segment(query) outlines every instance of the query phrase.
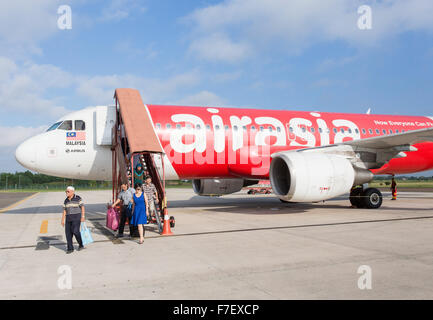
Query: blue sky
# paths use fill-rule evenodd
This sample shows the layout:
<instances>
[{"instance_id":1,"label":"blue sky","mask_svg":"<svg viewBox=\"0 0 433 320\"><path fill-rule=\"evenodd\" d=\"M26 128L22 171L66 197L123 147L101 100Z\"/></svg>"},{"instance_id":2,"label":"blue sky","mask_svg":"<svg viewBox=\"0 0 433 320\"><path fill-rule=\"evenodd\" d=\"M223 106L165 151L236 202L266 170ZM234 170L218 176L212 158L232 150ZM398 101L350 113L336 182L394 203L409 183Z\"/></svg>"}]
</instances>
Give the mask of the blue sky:
<instances>
[{"instance_id":1,"label":"blue sky","mask_svg":"<svg viewBox=\"0 0 433 320\"><path fill-rule=\"evenodd\" d=\"M93 105L111 104L115 87L133 87L139 89L145 103L253 107L276 109L311 110L362 113L372 107L372 113L390 114L433 115L433 2L429 0L389 0L385 1L353 0L272 0L181 1L121 0L38 0L38 6L31 0L21 0L11 3L3 2L0 6L0 132L4 138L0 145L0 171L24 170L13 158L13 151L18 143L43 129L65 113ZM72 11L72 30L60 30L57 25L58 6L68 4ZM358 6L370 5L372 12L372 30L358 29Z\"/></svg>"}]
</instances>

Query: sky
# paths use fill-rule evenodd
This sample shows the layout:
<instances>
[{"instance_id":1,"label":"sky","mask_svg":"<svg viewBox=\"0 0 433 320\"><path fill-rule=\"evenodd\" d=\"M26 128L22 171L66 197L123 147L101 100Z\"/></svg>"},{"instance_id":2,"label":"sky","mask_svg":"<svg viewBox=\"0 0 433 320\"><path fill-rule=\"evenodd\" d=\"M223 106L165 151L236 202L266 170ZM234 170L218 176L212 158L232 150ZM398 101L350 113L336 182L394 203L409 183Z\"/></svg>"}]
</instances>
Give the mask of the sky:
<instances>
[{"instance_id":1,"label":"sky","mask_svg":"<svg viewBox=\"0 0 433 320\"><path fill-rule=\"evenodd\" d=\"M57 119L69 112L90 106L113 104L114 88L127 87L139 89L145 103L274 109L364 113L370 108L374 114L433 115L433 1L429 0L209 0L37 0L0 1L0 166L1 173L26 170L15 161L14 150L21 141L44 130ZM371 28L359 28L359 20L365 19L365 11L357 12L362 5L371 7ZM58 11L63 4L71 9L71 28L61 29L65 11Z\"/></svg>"}]
</instances>

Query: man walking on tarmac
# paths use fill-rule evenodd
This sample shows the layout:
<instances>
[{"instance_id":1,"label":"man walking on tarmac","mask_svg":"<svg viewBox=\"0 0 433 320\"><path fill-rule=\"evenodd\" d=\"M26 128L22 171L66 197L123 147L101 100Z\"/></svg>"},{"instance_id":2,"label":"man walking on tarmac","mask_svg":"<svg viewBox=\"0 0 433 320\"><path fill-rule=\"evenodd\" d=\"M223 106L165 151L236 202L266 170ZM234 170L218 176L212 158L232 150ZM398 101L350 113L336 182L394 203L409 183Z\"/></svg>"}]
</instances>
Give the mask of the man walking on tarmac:
<instances>
[{"instance_id":1,"label":"man walking on tarmac","mask_svg":"<svg viewBox=\"0 0 433 320\"><path fill-rule=\"evenodd\" d=\"M81 222L85 222L85 209L81 197L75 194L75 189L71 186L67 186L66 193L67 197L64 201L63 208L63 213L61 223L61 225L65 227L65 230L67 242L67 249L66 253L69 254L74 251L73 242L73 237L74 235L79 245L78 251L84 249L81 236L80 229Z\"/></svg>"},{"instance_id":2,"label":"man walking on tarmac","mask_svg":"<svg viewBox=\"0 0 433 320\"><path fill-rule=\"evenodd\" d=\"M148 199L149 205L149 210L148 217L147 221L149 222L150 221L152 217L152 213L155 213L155 218L159 218L156 215L156 211L155 202L158 203L158 197L157 190L155 186L152 182L152 180L150 176L149 175L145 177L145 182L142 187L143 191L146 195Z\"/></svg>"},{"instance_id":3,"label":"man walking on tarmac","mask_svg":"<svg viewBox=\"0 0 433 320\"><path fill-rule=\"evenodd\" d=\"M132 188L130 188L128 183L122 183L121 187L122 191L120 192L116 201L111 206L114 207L122 201L122 209L118 232L117 237L119 238L123 237L123 233L127 217L130 220L132 216L131 208L133 195L136 191ZM132 237L134 233L134 227L129 223L130 236Z\"/></svg>"}]
</instances>

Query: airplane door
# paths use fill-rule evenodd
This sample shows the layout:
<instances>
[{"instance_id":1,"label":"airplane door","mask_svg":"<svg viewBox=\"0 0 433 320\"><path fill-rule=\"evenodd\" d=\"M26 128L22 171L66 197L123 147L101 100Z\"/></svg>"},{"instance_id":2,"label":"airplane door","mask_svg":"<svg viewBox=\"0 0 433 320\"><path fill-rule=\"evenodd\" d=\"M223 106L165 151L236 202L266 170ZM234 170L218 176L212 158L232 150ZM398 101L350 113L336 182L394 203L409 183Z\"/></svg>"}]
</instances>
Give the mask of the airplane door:
<instances>
[{"instance_id":1,"label":"airplane door","mask_svg":"<svg viewBox=\"0 0 433 320\"><path fill-rule=\"evenodd\" d=\"M96 134L96 141L97 145L112 145L111 137L112 133L112 129L115 124L116 118L116 106L97 106L96 109L96 127L94 131Z\"/></svg>"}]
</instances>

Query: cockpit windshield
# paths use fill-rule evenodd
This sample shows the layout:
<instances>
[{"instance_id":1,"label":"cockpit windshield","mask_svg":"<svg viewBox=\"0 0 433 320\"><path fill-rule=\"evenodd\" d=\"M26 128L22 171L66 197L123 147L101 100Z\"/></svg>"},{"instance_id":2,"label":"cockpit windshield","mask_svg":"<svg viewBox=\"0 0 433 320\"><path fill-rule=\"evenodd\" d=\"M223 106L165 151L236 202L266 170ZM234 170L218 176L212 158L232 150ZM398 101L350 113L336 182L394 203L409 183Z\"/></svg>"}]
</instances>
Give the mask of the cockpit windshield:
<instances>
[{"instance_id":1,"label":"cockpit windshield","mask_svg":"<svg viewBox=\"0 0 433 320\"><path fill-rule=\"evenodd\" d=\"M46 130L46 132L51 131L57 129L62 122L61 120L60 122L58 122L54 124Z\"/></svg>"},{"instance_id":2,"label":"cockpit windshield","mask_svg":"<svg viewBox=\"0 0 433 320\"><path fill-rule=\"evenodd\" d=\"M56 129L69 131L74 130L73 128L73 124L76 131L85 131L86 129L85 121L81 120L74 120L76 121L69 120L65 120L56 123L49 127L46 132L56 130Z\"/></svg>"}]
</instances>

